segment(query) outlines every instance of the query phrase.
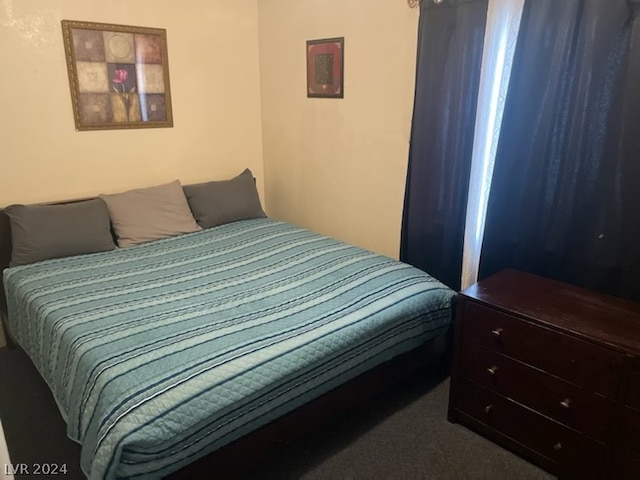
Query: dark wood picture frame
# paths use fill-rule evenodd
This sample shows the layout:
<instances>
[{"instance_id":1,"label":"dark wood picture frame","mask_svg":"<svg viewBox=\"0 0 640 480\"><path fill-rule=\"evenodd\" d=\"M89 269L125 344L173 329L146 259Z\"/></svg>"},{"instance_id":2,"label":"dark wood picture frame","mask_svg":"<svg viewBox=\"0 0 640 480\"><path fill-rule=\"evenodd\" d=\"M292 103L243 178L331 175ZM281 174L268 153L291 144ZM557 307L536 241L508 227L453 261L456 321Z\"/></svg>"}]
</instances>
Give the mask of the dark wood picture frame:
<instances>
[{"instance_id":1,"label":"dark wood picture frame","mask_svg":"<svg viewBox=\"0 0 640 480\"><path fill-rule=\"evenodd\" d=\"M334 98L344 98L344 37L333 38L314 40L307 40L306 45L307 89L307 97Z\"/></svg>"},{"instance_id":2,"label":"dark wood picture frame","mask_svg":"<svg viewBox=\"0 0 640 480\"><path fill-rule=\"evenodd\" d=\"M165 29L76 21L62 20L62 30L76 130L125 129L142 128L173 127L166 33Z\"/></svg>"}]
</instances>

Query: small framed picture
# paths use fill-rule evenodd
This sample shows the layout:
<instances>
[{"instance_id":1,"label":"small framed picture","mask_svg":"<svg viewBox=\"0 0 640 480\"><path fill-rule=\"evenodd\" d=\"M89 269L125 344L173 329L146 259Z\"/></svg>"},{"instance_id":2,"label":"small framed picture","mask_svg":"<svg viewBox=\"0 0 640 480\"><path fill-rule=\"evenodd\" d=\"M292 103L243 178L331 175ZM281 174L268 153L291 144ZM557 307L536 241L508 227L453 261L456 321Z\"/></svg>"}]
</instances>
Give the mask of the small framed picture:
<instances>
[{"instance_id":1,"label":"small framed picture","mask_svg":"<svg viewBox=\"0 0 640 480\"><path fill-rule=\"evenodd\" d=\"M344 98L344 37L314 40L306 41L307 81L307 97Z\"/></svg>"},{"instance_id":2,"label":"small framed picture","mask_svg":"<svg viewBox=\"0 0 640 480\"><path fill-rule=\"evenodd\" d=\"M166 127L173 127L166 33L164 29L62 20L62 29L76 130L120 129Z\"/></svg>"}]
</instances>

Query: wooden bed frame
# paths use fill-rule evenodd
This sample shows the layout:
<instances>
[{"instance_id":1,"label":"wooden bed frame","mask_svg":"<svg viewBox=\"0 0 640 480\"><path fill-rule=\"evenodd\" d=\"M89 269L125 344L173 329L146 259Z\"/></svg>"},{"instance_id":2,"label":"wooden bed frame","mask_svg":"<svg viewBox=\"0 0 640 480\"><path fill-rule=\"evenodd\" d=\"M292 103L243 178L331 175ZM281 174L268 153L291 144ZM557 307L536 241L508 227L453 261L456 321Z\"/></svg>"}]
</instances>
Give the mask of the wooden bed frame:
<instances>
[{"instance_id":1,"label":"wooden bed frame","mask_svg":"<svg viewBox=\"0 0 640 480\"><path fill-rule=\"evenodd\" d=\"M284 447L299 438L311 434L324 423L341 413L346 412L425 367L429 366L444 376L448 373L451 350L451 327L447 333L432 339L419 347L382 364L368 371L287 414L274 420L268 424L224 446L178 471L171 474L171 479L192 479L233 476L247 467L247 460L259 460ZM9 218L0 208L0 273L9 266L11 255L11 235ZM6 325L7 307L3 285L0 289L0 315L7 343L9 348L19 348L11 336ZM72 203L90 198L47 203L52 204Z\"/></svg>"}]
</instances>

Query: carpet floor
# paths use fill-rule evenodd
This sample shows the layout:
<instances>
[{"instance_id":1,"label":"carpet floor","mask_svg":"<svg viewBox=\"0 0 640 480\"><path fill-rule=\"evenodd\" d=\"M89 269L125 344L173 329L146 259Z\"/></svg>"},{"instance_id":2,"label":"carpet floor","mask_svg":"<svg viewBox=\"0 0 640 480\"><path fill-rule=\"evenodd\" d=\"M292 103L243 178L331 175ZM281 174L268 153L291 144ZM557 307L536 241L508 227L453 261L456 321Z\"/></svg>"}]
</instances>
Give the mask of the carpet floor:
<instances>
[{"instance_id":1,"label":"carpet floor","mask_svg":"<svg viewBox=\"0 0 640 480\"><path fill-rule=\"evenodd\" d=\"M554 477L467 429L446 420L449 380L423 371L369 401L356 411L336 418L309 437L283 448L266 459L245 468L237 478L256 479L303 479L307 480L390 479L465 480L469 479L506 480L546 480ZM65 425L48 389L23 351L0 348L0 413L12 463L66 463L68 470L65 479L85 479L79 468L80 447L65 436ZM28 477L16 475L17 479Z\"/></svg>"}]
</instances>

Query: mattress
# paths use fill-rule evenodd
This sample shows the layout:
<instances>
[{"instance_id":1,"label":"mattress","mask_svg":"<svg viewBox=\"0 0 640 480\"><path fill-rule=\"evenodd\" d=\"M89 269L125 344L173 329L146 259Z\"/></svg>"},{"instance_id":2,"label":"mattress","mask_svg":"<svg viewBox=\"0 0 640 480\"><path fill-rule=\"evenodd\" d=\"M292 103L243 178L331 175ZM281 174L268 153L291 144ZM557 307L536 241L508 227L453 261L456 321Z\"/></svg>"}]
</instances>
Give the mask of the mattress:
<instances>
[{"instance_id":1,"label":"mattress","mask_svg":"<svg viewBox=\"0 0 640 480\"><path fill-rule=\"evenodd\" d=\"M450 322L453 291L417 268L279 221L256 218L125 249L53 260L6 269L3 276L9 313L9 330L47 382L67 424L68 436L81 444L81 467L89 478L156 478L165 476L374 367L446 331Z\"/></svg>"}]
</instances>

